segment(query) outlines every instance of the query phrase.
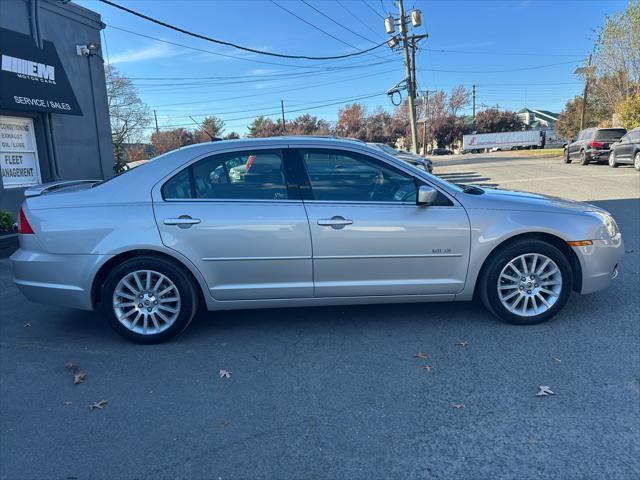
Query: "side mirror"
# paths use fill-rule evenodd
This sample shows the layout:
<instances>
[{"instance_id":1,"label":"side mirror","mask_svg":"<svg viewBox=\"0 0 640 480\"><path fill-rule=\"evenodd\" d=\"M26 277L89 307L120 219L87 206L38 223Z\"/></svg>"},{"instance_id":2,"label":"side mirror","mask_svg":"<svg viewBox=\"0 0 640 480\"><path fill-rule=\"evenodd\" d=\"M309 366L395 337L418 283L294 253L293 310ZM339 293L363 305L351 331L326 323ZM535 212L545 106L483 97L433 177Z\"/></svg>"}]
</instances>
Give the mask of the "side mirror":
<instances>
[{"instance_id":1,"label":"side mirror","mask_svg":"<svg viewBox=\"0 0 640 480\"><path fill-rule=\"evenodd\" d=\"M438 191L430 186L423 185L418 188L417 205L421 205L426 206L432 205L436 200L438 195Z\"/></svg>"}]
</instances>

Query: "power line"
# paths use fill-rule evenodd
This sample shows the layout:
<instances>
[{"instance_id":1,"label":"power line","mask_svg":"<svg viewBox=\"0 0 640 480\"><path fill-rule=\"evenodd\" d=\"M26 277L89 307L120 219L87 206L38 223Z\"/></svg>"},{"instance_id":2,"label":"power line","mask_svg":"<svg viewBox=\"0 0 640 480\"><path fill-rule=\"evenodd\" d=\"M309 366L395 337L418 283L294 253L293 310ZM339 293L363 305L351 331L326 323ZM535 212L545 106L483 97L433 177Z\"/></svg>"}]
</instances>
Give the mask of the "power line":
<instances>
[{"instance_id":1,"label":"power line","mask_svg":"<svg viewBox=\"0 0 640 480\"><path fill-rule=\"evenodd\" d=\"M573 64L577 63L574 61L570 61L568 62L564 62L534 66L509 69L497 70L499 69L485 70L470 71L460 70L453 70L431 69L419 69L419 71L429 71L447 73L468 73L472 74L487 73L504 73L522 71L540 69L563 65Z\"/></svg>"},{"instance_id":2,"label":"power line","mask_svg":"<svg viewBox=\"0 0 640 480\"><path fill-rule=\"evenodd\" d=\"M288 110L288 113L295 113L304 111L313 110L321 108L349 103L355 101L381 96L386 96L386 92L382 92L369 95L354 97L347 100L315 106L299 108L299 109ZM227 119L220 119L225 122L229 121L229 122L252 119L261 116L267 117L281 114L280 110L268 113L264 112L259 112L253 115L249 116ZM192 125L193 122L187 123L167 125L161 128L173 128Z\"/></svg>"},{"instance_id":3,"label":"power line","mask_svg":"<svg viewBox=\"0 0 640 480\"><path fill-rule=\"evenodd\" d=\"M532 56L555 57L569 57L582 60L585 55L565 54L543 53L517 52L505 52L483 51L452 50L448 49L426 48L421 48L421 50L437 53L451 53L462 54L485 55L508 56Z\"/></svg>"},{"instance_id":4,"label":"power line","mask_svg":"<svg viewBox=\"0 0 640 480\"><path fill-rule=\"evenodd\" d=\"M365 22L360 18L360 16L355 14L344 5L341 0L336 0L337 4L347 12L351 17L357 21L374 34L379 37L383 37L384 38L385 37L378 32L374 30Z\"/></svg>"},{"instance_id":5,"label":"power line","mask_svg":"<svg viewBox=\"0 0 640 480\"><path fill-rule=\"evenodd\" d=\"M317 56L297 55L269 52L251 48L199 34L170 24L117 4L109 0L98 0L101 2L127 12L138 17L170 29L199 39L253 53L282 58L314 60L327 60L351 57L364 54L374 50L387 43L383 42L368 49L358 51L342 55L328 56Z\"/></svg>"},{"instance_id":6,"label":"power line","mask_svg":"<svg viewBox=\"0 0 640 480\"><path fill-rule=\"evenodd\" d=\"M299 0L303 3L321 15L329 20L333 23L355 35L364 40L374 44L378 43L354 31L350 28L344 25L323 12L305 0Z\"/></svg>"},{"instance_id":7,"label":"power line","mask_svg":"<svg viewBox=\"0 0 640 480\"><path fill-rule=\"evenodd\" d=\"M164 107L189 105L242 99L259 96L263 96L266 94L274 94L287 93L292 91L305 90L316 87L337 84L341 84L349 80L357 80L395 72L397 70L386 70L365 75L360 75L353 77L347 77L328 82L324 82L315 84L310 84L294 88L289 88L267 91L264 90L258 93L248 95L244 94L239 96L223 98L221 99L202 100L190 102L183 102L159 105L154 105L153 108Z\"/></svg>"},{"instance_id":8,"label":"power line","mask_svg":"<svg viewBox=\"0 0 640 480\"><path fill-rule=\"evenodd\" d=\"M365 0L361 0L361 2L365 4L373 13L382 19L384 19L384 16L379 13Z\"/></svg>"},{"instance_id":9,"label":"power line","mask_svg":"<svg viewBox=\"0 0 640 480\"><path fill-rule=\"evenodd\" d=\"M339 42L352 48L358 48L353 45L337 37L318 26L306 20L290 10L274 1L275 0L268 0L272 3L278 7L296 18L306 24L335 40Z\"/></svg>"}]
</instances>

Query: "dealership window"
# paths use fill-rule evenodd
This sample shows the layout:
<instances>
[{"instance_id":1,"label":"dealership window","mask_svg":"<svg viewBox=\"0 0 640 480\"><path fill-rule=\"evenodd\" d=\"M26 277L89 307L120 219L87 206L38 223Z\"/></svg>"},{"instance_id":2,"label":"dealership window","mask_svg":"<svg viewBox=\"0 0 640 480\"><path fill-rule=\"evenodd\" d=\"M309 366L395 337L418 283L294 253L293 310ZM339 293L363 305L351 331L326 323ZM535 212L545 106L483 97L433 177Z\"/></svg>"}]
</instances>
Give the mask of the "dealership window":
<instances>
[{"instance_id":1,"label":"dealership window","mask_svg":"<svg viewBox=\"0 0 640 480\"><path fill-rule=\"evenodd\" d=\"M0 172L4 189L26 187L41 184L41 178L33 118L0 116Z\"/></svg>"}]
</instances>

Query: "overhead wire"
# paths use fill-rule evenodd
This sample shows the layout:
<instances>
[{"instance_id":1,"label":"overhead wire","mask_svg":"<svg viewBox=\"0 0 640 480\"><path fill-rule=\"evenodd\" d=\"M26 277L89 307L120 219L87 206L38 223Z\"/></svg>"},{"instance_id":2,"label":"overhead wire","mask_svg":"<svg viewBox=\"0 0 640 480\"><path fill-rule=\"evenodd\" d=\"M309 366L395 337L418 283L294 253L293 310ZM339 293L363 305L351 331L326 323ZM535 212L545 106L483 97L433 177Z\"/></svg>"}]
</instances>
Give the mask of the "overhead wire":
<instances>
[{"instance_id":1,"label":"overhead wire","mask_svg":"<svg viewBox=\"0 0 640 480\"><path fill-rule=\"evenodd\" d=\"M101 2L161 26L202 40L234 48L252 53L282 58L313 60L327 60L345 58L361 55L372 51L386 44L386 41L369 48L341 55L323 56L298 55L270 52L240 45L235 43L217 39L182 28L144 14L118 4L109 0L97 0Z\"/></svg>"}]
</instances>

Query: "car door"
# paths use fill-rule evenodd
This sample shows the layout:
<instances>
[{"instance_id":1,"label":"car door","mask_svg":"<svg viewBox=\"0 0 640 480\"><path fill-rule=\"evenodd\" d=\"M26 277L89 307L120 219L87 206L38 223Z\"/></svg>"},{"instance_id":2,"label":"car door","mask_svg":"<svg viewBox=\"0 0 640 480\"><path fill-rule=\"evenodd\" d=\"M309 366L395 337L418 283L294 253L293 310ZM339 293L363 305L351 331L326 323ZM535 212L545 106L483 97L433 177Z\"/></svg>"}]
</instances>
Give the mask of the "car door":
<instances>
[{"instance_id":1,"label":"car door","mask_svg":"<svg viewBox=\"0 0 640 480\"><path fill-rule=\"evenodd\" d=\"M588 133L587 129L582 131L577 135L576 141L569 145L569 149L570 159L578 159L580 150L584 140Z\"/></svg>"},{"instance_id":2,"label":"car door","mask_svg":"<svg viewBox=\"0 0 640 480\"><path fill-rule=\"evenodd\" d=\"M309 147L296 149L295 154L312 237L315 297L330 297L449 294L460 292L464 287L469 259L470 229L466 211L454 200L441 192L437 204L428 207L415 205L419 181L404 168L388 163L363 152Z\"/></svg>"},{"instance_id":3,"label":"car door","mask_svg":"<svg viewBox=\"0 0 640 480\"><path fill-rule=\"evenodd\" d=\"M164 244L186 256L203 274L212 296L219 301L296 298L313 296L311 244L307 218L297 185L293 184L281 148L250 148L249 149L213 154L197 160L154 188L154 208L157 224Z\"/></svg>"},{"instance_id":4,"label":"car door","mask_svg":"<svg viewBox=\"0 0 640 480\"><path fill-rule=\"evenodd\" d=\"M630 140L630 134L626 134L618 142L611 145L611 149L615 151L615 155L616 159L627 160L631 158L632 148L632 144Z\"/></svg>"}]
</instances>

